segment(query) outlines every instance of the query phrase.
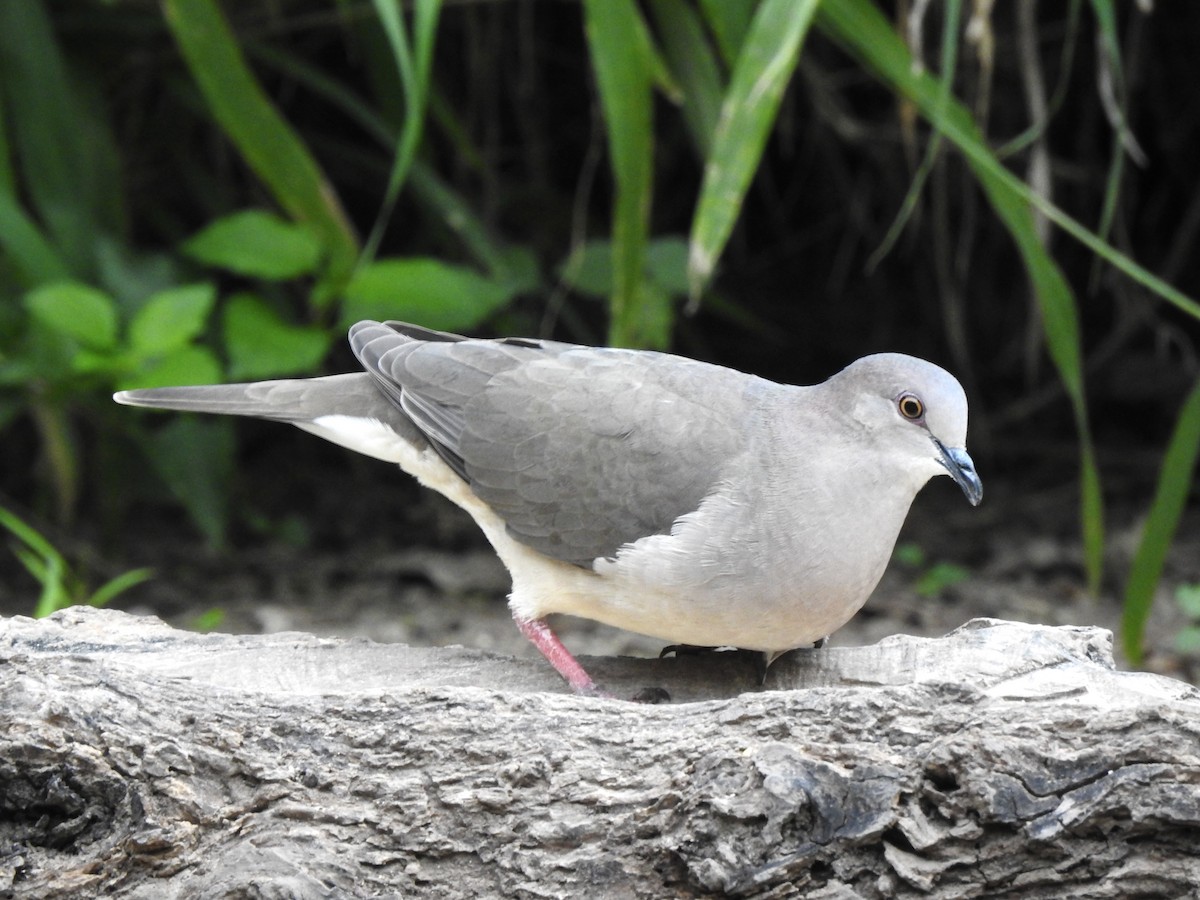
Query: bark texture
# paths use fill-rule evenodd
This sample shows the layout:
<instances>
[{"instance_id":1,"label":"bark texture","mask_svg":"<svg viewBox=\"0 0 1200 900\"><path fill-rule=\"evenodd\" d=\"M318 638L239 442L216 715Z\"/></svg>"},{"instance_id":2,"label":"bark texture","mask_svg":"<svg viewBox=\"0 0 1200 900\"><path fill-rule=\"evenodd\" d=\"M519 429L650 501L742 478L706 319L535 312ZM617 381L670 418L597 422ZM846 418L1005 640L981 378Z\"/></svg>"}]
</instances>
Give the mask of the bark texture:
<instances>
[{"instance_id":1,"label":"bark texture","mask_svg":"<svg viewBox=\"0 0 1200 900\"><path fill-rule=\"evenodd\" d=\"M1171 679L1114 670L1109 632L976 620L939 640L897 636L871 647L806 651L779 661L760 690L751 663L733 654L660 660L584 660L593 675L622 697L656 685L674 698L663 706L570 696L547 665L456 648L423 649L286 634L259 636L195 635L113 611L71 609L46 620L0 619L0 889L15 897L225 898L413 897L684 897L726 894L759 897L1179 897L1200 893L1200 693Z\"/></svg>"}]
</instances>

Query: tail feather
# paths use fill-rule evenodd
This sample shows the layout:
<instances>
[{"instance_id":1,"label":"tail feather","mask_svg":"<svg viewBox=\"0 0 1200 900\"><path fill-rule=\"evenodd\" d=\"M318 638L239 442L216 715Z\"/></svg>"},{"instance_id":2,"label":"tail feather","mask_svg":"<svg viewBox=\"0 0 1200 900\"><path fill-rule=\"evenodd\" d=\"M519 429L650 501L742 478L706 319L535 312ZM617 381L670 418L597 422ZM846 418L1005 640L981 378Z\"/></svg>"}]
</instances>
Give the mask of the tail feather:
<instances>
[{"instance_id":1,"label":"tail feather","mask_svg":"<svg viewBox=\"0 0 1200 900\"><path fill-rule=\"evenodd\" d=\"M168 387L123 391L114 395L114 400L124 405L192 412L254 417L285 422L311 421L322 416L337 415L391 419L397 414L395 407L377 390L366 373L359 372L318 378L281 380L236 384Z\"/></svg>"}]
</instances>

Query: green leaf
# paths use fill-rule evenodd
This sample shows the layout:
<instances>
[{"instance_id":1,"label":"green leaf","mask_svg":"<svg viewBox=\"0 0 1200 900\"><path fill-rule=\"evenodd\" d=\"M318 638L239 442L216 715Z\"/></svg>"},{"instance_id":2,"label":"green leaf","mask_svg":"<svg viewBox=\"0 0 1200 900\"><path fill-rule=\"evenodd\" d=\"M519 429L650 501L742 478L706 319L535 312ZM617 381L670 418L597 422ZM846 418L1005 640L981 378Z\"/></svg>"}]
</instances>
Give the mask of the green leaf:
<instances>
[{"instance_id":1,"label":"green leaf","mask_svg":"<svg viewBox=\"0 0 1200 900\"><path fill-rule=\"evenodd\" d=\"M755 11L756 0L699 0L699 4L727 64L732 67L740 54Z\"/></svg>"},{"instance_id":2,"label":"green leaf","mask_svg":"<svg viewBox=\"0 0 1200 900\"><path fill-rule=\"evenodd\" d=\"M56 249L45 237L37 225L25 212L13 196L0 192L0 246L12 259L25 286L32 286L45 282L66 279L69 274L68 268Z\"/></svg>"},{"instance_id":3,"label":"green leaf","mask_svg":"<svg viewBox=\"0 0 1200 900\"><path fill-rule=\"evenodd\" d=\"M932 598L940 596L947 587L970 578L970 570L956 564L941 562L933 565L917 579L914 589L918 595L925 597Z\"/></svg>"},{"instance_id":4,"label":"green leaf","mask_svg":"<svg viewBox=\"0 0 1200 900\"><path fill-rule=\"evenodd\" d=\"M691 233L689 269L692 297L698 296L712 276L718 258L728 241L777 114L782 97L797 62L801 46L818 7L818 0L764 0L755 14L738 56L722 106L711 155L708 159Z\"/></svg>"},{"instance_id":5,"label":"green leaf","mask_svg":"<svg viewBox=\"0 0 1200 900\"><path fill-rule=\"evenodd\" d=\"M1176 588L1175 597L1178 606L1189 618L1200 621L1200 584L1181 584Z\"/></svg>"},{"instance_id":6,"label":"green leaf","mask_svg":"<svg viewBox=\"0 0 1200 900\"><path fill-rule=\"evenodd\" d=\"M182 286L161 291L152 296L133 318L129 330L129 345L137 355L161 354L178 349L200 334L215 303L216 293L214 286L207 283Z\"/></svg>"},{"instance_id":7,"label":"green leaf","mask_svg":"<svg viewBox=\"0 0 1200 900\"><path fill-rule=\"evenodd\" d=\"M1135 554L1125 592L1121 630L1123 646L1128 657L1135 665L1141 662L1143 634L1168 550L1174 536L1192 485L1192 476L1200 451L1200 382L1186 399L1165 454L1155 493L1138 548Z\"/></svg>"},{"instance_id":8,"label":"green leaf","mask_svg":"<svg viewBox=\"0 0 1200 900\"><path fill-rule=\"evenodd\" d=\"M223 335L230 362L230 376L237 381L313 372L329 350L331 336L323 329L293 325L285 321L261 298L248 294L240 294L232 296L225 306L223 317Z\"/></svg>"},{"instance_id":9,"label":"green leaf","mask_svg":"<svg viewBox=\"0 0 1200 900\"><path fill-rule=\"evenodd\" d=\"M608 296L613 288L614 281L612 241L600 239L588 241L576 246L560 268L559 275L566 284L576 291L598 297Z\"/></svg>"},{"instance_id":10,"label":"green leaf","mask_svg":"<svg viewBox=\"0 0 1200 900\"><path fill-rule=\"evenodd\" d=\"M49 4L24 0L0 2L0 99L21 176L21 196L26 198L32 214L17 217L14 203L4 210L3 242L20 250L22 267L38 281L72 274L79 278L92 272L96 242L103 233L118 233L124 228L118 155L92 87L87 81L72 79L65 54L56 37L54 17ZM11 198L18 195L11 185L4 192ZM16 233L7 229L16 224Z\"/></svg>"},{"instance_id":11,"label":"green leaf","mask_svg":"<svg viewBox=\"0 0 1200 900\"><path fill-rule=\"evenodd\" d=\"M209 349L197 346L185 346L157 359L120 379L116 385L117 390L128 390L157 387L219 383L223 380L221 364Z\"/></svg>"},{"instance_id":12,"label":"green leaf","mask_svg":"<svg viewBox=\"0 0 1200 900\"><path fill-rule=\"evenodd\" d=\"M53 545L38 531L15 514L5 508L0 507L0 525L9 531L31 549L42 561L57 560L63 562L61 555Z\"/></svg>"},{"instance_id":13,"label":"green leaf","mask_svg":"<svg viewBox=\"0 0 1200 900\"><path fill-rule=\"evenodd\" d=\"M189 630L201 633L207 633L215 630L221 625L225 618L226 614L223 608L216 607L212 607L207 610L195 616L189 626Z\"/></svg>"},{"instance_id":14,"label":"green leaf","mask_svg":"<svg viewBox=\"0 0 1200 900\"><path fill-rule=\"evenodd\" d=\"M183 251L202 263L242 275L270 280L284 280L314 273L320 260L320 244L310 228L288 222L276 215L260 210L245 210L216 220L183 244Z\"/></svg>"},{"instance_id":15,"label":"green leaf","mask_svg":"<svg viewBox=\"0 0 1200 900\"><path fill-rule=\"evenodd\" d=\"M71 370L76 373L84 375L101 375L113 377L123 374L134 364L128 354L117 351L106 351L96 352L81 347L74 355L71 361Z\"/></svg>"},{"instance_id":16,"label":"green leaf","mask_svg":"<svg viewBox=\"0 0 1200 900\"><path fill-rule=\"evenodd\" d=\"M680 296L686 295L689 289L687 268L689 249L686 241L680 237L662 237L650 242L647 249L646 264L647 277L657 285L671 295Z\"/></svg>"},{"instance_id":17,"label":"green leaf","mask_svg":"<svg viewBox=\"0 0 1200 900\"><path fill-rule=\"evenodd\" d=\"M720 67L705 33L703 24L696 10L684 0L652 0L649 8L657 24L664 55L677 83L681 85L683 114L693 140L702 157L708 157L719 117L721 101L724 89Z\"/></svg>"},{"instance_id":18,"label":"green leaf","mask_svg":"<svg viewBox=\"0 0 1200 900\"><path fill-rule=\"evenodd\" d=\"M669 345L671 332L674 320L674 307L671 294L652 281L647 281L642 284L640 295L641 301L634 311L635 315L631 317L632 333L637 335L641 346L664 348Z\"/></svg>"},{"instance_id":19,"label":"green leaf","mask_svg":"<svg viewBox=\"0 0 1200 900\"><path fill-rule=\"evenodd\" d=\"M1190 626L1184 628L1176 635L1174 644L1177 652L1186 655L1200 655L1200 627Z\"/></svg>"},{"instance_id":20,"label":"green leaf","mask_svg":"<svg viewBox=\"0 0 1200 900\"><path fill-rule=\"evenodd\" d=\"M907 542L896 545L893 556L897 563L909 567L917 568L923 566L926 560L926 555L923 549L919 544L912 542Z\"/></svg>"},{"instance_id":21,"label":"green leaf","mask_svg":"<svg viewBox=\"0 0 1200 900\"><path fill-rule=\"evenodd\" d=\"M512 298L512 286L495 282L469 269L452 266L431 258L383 259L362 268L346 288L343 309L343 326L364 319L400 319L438 330L461 331L475 327Z\"/></svg>"},{"instance_id":22,"label":"green leaf","mask_svg":"<svg viewBox=\"0 0 1200 900\"><path fill-rule=\"evenodd\" d=\"M34 618L44 618L75 603L66 581L68 574L60 557L47 561L47 566L41 581L42 589L33 614Z\"/></svg>"},{"instance_id":23,"label":"green leaf","mask_svg":"<svg viewBox=\"0 0 1200 900\"><path fill-rule=\"evenodd\" d=\"M155 470L183 505L194 523L214 547L224 544L229 512L229 486L233 471L234 451L233 430L228 420L188 416L175 418L166 425L152 433L142 445Z\"/></svg>"},{"instance_id":24,"label":"green leaf","mask_svg":"<svg viewBox=\"0 0 1200 900\"><path fill-rule=\"evenodd\" d=\"M113 578L101 586L86 599L88 605L96 607L104 606L121 593L152 578L154 574L153 570L149 568L140 568L127 571Z\"/></svg>"},{"instance_id":25,"label":"green leaf","mask_svg":"<svg viewBox=\"0 0 1200 900\"><path fill-rule=\"evenodd\" d=\"M0 507L0 524L23 543L13 546L12 550L24 567L40 582L42 590L34 610L34 617L42 618L71 604L70 594L66 586L67 572L66 561L58 551L40 532L6 509Z\"/></svg>"},{"instance_id":26,"label":"green leaf","mask_svg":"<svg viewBox=\"0 0 1200 900\"><path fill-rule=\"evenodd\" d=\"M613 244L607 240L593 240L576 246L568 258L560 267L559 274L563 281L575 291L602 298L611 292L614 280L613 257ZM688 249L685 240L675 237L666 237L649 242L646 251L643 279L646 284L669 297L686 294L688 286L686 269Z\"/></svg>"},{"instance_id":27,"label":"green leaf","mask_svg":"<svg viewBox=\"0 0 1200 900\"><path fill-rule=\"evenodd\" d=\"M537 258L530 247L515 245L501 249L499 256L499 266L490 273L493 281L505 285L511 296L535 292L541 286L541 273Z\"/></svg>"},{"instance_id":28,"label":"green leaf","mask_svg":"<svg viewBox=\"0 0 1200 900\"><path fill-rule=\"evenodd\" d=\"M423 135L425 114L428 100L434 41L441 8L441 0L418 0L414 2L413 44L410 48L401 6L389 0L374 0L375 8L395 60L405 98L404 124L398 141L381 210L364 249L363 260L373 260L400 190L411 168Z\"/></svg>"},{"instance_id":29,"label":"green leaf","mask_svg":"<svg viewBox=\"0 0 1200 900\"><path fill-rule=\"evenodd\" d=\"M67 281L48 284L30 291L25 298L26 308L34 318L58 333L68 336L85 347L95 350L108 350L114 348L117 342L118 317L114 300L102 291L82 283Z\"/></svg>"},{"instance_id":30,"label":"green leaf","mask_svg":"<svg viewBox=\"0 0 1200 900\"><path fill-rule=\"evenodd\" d=\"M614 280L611 298L609 342L620 346L653 346L654 336L639 332L639 323L645 320L639 307L650 298L643 297L643 273L652 191L653 130L652 125L652 91L655 58L644 21L632 0L584 0L586 34L607 129L610 164L616 186L612 233Z\"/></svg>"},{"instance_id":31,"label":"green leaf","mask_svg":"<svg viewBox=\"0 0 1200 900\"><path fill-rule=\"evenodd\" d=\"M163 0L166 20L214 117L256 174L269 187L278 203L293 219L310 225L326 251L328 289L317 292L317 301L329 301L349 277L358 255L357 240L334 192L315 160L263 91L248 66L228 24L214 0Z\"/></svg>"}]
</instances>

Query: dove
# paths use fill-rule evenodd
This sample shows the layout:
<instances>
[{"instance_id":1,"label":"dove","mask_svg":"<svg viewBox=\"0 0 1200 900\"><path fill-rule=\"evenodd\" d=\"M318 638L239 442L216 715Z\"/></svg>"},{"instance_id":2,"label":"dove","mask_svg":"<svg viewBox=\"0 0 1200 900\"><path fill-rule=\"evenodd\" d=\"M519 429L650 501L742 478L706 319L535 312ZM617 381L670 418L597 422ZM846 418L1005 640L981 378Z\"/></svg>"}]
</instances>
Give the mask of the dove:
<instances>
[{"instance_id":1,"label":"dove","mask_svg":"<svg viewBox=\"0 0 1200 900\"><path fill-rule=\"evenodd\" d=\"M312 378L121 391L113 399L132 406L254 417L286 423L358 452L396 465L471 514L512 576L509 606L516 625L578 694L603 693L546 622L554 613L582 617L682 645L729 646L761 652L767 662L788 650L821 641L846 623L865 604L884 571L916 493L935 475L950 476L973 506L982 499L982 484L966 448L968 403L960 383L943 368L912 356L886 352L860 358L818 385L784 385L736 370L661 352L584 346L539 339L471 339L406 323L362 321L349 328L349 343L364 371Z\"/></svg>"}]
</instances>

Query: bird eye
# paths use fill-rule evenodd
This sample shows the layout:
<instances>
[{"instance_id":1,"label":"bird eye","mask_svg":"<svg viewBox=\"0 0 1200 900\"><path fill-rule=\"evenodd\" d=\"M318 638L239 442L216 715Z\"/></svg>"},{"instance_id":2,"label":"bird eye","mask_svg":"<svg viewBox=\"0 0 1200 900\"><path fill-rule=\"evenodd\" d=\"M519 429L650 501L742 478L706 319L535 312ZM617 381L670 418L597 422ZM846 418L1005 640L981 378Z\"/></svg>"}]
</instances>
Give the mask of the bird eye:
<instances>
[{"instance_id":1,"label":"bird eye","mask_svg":"<svg viewBox=\"0 0 1200 900\"><path fill-rule=\"evenodd\" d=\"M924 416L925 408L921 399L914 394L906 392L899 397L897 401L897 405L900 413L907 419L915 421L919 420Z\"/></svg>"}]
</instances>

